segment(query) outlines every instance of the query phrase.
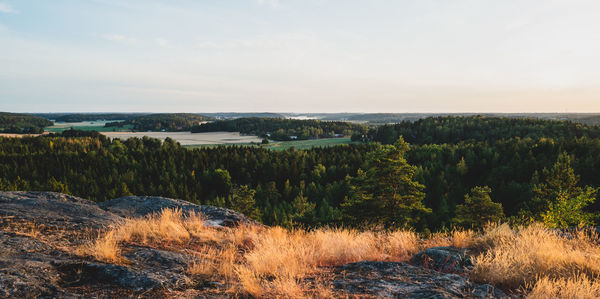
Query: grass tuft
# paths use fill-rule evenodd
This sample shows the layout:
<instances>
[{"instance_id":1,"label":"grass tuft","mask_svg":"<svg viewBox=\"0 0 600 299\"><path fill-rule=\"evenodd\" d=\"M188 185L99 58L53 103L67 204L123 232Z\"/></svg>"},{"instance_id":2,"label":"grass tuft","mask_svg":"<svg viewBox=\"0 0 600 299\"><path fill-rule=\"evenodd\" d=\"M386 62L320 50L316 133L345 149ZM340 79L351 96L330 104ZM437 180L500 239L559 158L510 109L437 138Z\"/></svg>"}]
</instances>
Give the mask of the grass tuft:
<instances>
[{"instance_id":1,"label":"grass tuft","mask_svg":"<svg viewBox=\"0 0 600 299\"><path fill-rule=\"evenodd\" d=\"M600 273L600 246L596 245L597 237L593 233L581 231L569 237L559 235L556 231L549 230L538 224L514 229L503 226L492 228L484 234L482 238L483 242L489 249L475 258L475 268L470 275L474 280L489 283L504 289L514 290L534 285L539 278L567 282L577 275L582 274L588 277L598 277Z\"/></svg>"}]
</instances>

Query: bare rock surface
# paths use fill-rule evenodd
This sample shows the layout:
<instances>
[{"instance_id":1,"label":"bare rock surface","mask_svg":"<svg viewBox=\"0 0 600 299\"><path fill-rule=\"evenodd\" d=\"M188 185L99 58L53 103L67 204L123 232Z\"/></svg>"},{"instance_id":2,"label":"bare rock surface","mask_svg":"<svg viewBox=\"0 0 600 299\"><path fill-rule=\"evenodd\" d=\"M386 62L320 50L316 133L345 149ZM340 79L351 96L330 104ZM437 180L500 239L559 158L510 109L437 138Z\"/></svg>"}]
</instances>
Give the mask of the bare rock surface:
<instances>
[{"instance_id":1,"label":"bare rock surface","mask_svg":"<svg viewBox=\"0 0 600 299\"><path fill-rule=\"evenodd\" d=\"M433 247L435 248L430 248L418 253L411 259L410 263L413 265L446 273L464 273L469 271L473 265L471 258L467 253L467 249L462 249L451 247Z\"/></svg>"},{"instance_id":2,"label":"bare rock surface","mask_svg":"<svg viewBox=\"0 0 600 299\"><path fill-rule=\"evenodd\" d=\"M64 260L68 259L67 255L60 252L45 243L26 236L22 236L12 233L0 231L0 298L4 298L11 297L16 298L53 297L67 297L68 293L64 292L60 286L60 274L51 264L53 261Z\"/></svg>"},{"instance_id":3,"label":"bare rock surface","mask_svg":"<svg viewBox=\"0 0 600 299\"><path fill-rule=\"evenodd\" d=\"M336 289L343 292L349 296L381 298L509 298L502 291L489 285L479 285L468 281L466 277L460 275L444 273L399 262L371 262L366 261L344 265L335 269L337 277L333 284Z\"/></svg>"},{"instance_id":4,"label":"bare rock surface","mask_svg":"<svg viewBox=\"0 0 600 299\"><path fill-rule=\"evenodd\" d=\"M68 226L74 229L80 229L85 227L98 228L115 223L117 221L122 220L120 216L105 211L92 202L88 200L64 194L52 192L16 192L0 192L0 214L4 219L13 218L17 218L23 221L30 221L42 224L45 226L58 227L62 228Z\"/></svg>"},{"instance_id":5,"label":"bare rock surface","mask_svg":"<svg viewBox=\"0 0 600 299\"><path fill-rule=\"evenodd\" d=\"M157 197L136 197L116 199L107 204L100 205L85 199L53 192L0 192L0 298L44 298L127 297L162 297L165 291L184 291L190 289L203 289L206 283L199 284L191 280L186 274L186 267L193 257L184 253L137 246L128 246L123 254L127 261L127 265L116 265L99 262L90 257L79 256L73 253L74 245L83 245L102 229L124 220L123 216L137 217L157 212L164 208L177 208L187 211L207 212L207 218L215 222L231 225L254 222L241 214L229 210L212 207L199 206L179 200ZM23 227L32 226L32 231ZM126 210L132 210L131 214L127 214Z\"/></svg>"},{"instance_id":6,"label":"bare rock surface","mask_svg":"<svg viewBox=\"0 0 600 299\"><path fill-rule=\"evenodd\" d=\"M184 288L188 279L184 275L175 273L168 271L154 269L150 267L136 268L127 266L99 263L84 261L53 261L52 263L62 275L62 286L67 287L72 287L92 285L98 285L108 288L112 287L129 289L137 291L148 290L155 290L161 288Z\"/></svg>"}]
</instances>

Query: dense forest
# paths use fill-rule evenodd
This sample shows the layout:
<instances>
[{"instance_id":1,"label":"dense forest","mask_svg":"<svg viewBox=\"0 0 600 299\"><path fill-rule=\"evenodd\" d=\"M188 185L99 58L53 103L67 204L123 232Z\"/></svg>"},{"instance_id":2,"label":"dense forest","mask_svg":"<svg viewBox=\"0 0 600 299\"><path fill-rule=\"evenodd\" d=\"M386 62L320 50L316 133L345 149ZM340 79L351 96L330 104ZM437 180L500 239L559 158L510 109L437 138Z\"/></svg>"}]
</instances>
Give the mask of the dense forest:
<instances>
[{"instance_id":1,"label":"dense forest","mask_svg":"<svg viewBox=\"0 0 600 299\"><path fill-rule=\"evenodd\" d=\"M596 128L560 122L471 117L427 120L433 123L451 124L453 129L439 135L440 129L422 131L420 135L406 138L413 141L412 146L398 138L392 145L369 143L303 150L271 151L262 148L239 146L187 149L169 139L164 142L148 138L111 141L95 132L66 131L49 137L0 138L0 188L7 190L51 190L69 193L99 201L130 194L168 196L200 203L231 207L253 216L267 224L294 225L371 224L387 226L397 225L414 227L419 230L437 230L455 225L470 226L483 225L472 217L488 213L486 220L503 219L519 223L535 220L549 222L561 226L598 222L591 213L598 215L597 187L600 183L600 139L595 138ZM570 220L562 219L560 215L580 215ZM483 129L477 130L472 122L480 123ZM482 131L490 132L487 137L478 137ZM422 144L421 140L430 140L437 143Z\"/></svg>"},{"instance_id":2,"label":"dense forest","mask_svg":"<svg viewBox=\"0 0 600 299\"><path fill-rule=\"evenodd\" d=\"M202 115L187 113L163 113L159 114L154 114L138 116L124 121L106 123L104 127L122 127L126 125L132 125L134 131L171 131L169 132L178 131L190 131L191 128L203 122L214 119L213 118Z\"/></svg>"},{"instance_id":3,"label":"dense forest","mask_svg":"<svg viewBox=\"0 0 600 299\"><path fill-rule=\"evenodd\" d=\"M254 135L280 141L286 141L294 139L303 140L308 139L327 138L339 136L348 136L358 133L362 134L366 133L368 128L364 125L352 123L336 121L302 120L278 118L262 118L252 117L250 118L241 118L229 120L222 120L195 126L190 130L194 133L223 131Z\"/></svg>"},{"instance_id":4,"label":"dense forest","mask_svg":"<svg viewBox=\"0 0 600 299\"><path fill-rule=\"evenodd\" d=\"M14 113L0 112L0 133L36 134L43 133L44 127L53 125L53 122L41 117L31 115Z\"/></svg>"},{"instance_id":5,"label":"dense forest","mask_svg":"<svg viewBox=\"0 0 600 299\"><path fill-rule=\"evenodd\" d=\"M416 121L420 119L454 116L457 117L471 117L479 115L492 118L527 119L552 120L564 120L587 125L600 125L600 114L596 113L487 113L483 114L465 113L378 113L373 113L353 114L345 113L343 114L317 114L317 118L325 120L339 120L360 122L364 122L372 124L388 124L399 123L405 121Z\"/></svg>"},{"instance_id":6,"label":"dense forest","mask_svg":"<svg viewBox=\"0 0 600 299\"><path fill-rule=\"evenodd\" d=\"M483 141L494 142L501 139L514 138L560 138L572 139L581 137L600 138L600 126L589 126L568 121L553 121L537 119L526 119L478 116L459 117L453 116L445 117L434 117L422 119L413 122L407 121L396 124L380 126L370 130L368 135L371 140L387 144L393 144L401 135L408 142L412 144L432 144L455 143L463 141Z\"/></svg>"}]
</instances>

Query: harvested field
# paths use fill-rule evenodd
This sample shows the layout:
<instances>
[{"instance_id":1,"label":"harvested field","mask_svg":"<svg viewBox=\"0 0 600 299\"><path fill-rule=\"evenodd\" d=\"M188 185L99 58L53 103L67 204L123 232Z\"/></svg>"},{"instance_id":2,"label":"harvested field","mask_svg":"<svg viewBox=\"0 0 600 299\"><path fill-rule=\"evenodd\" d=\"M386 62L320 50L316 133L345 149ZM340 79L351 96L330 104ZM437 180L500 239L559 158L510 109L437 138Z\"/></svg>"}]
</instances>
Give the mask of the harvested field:
<instances>
[{"instance_id":1,"label":"harvested field","mask_svg":"<svg viewBox=\"0 0 600 299\"><path fill-rule=\"evenodd\" d=\"M133 137L141 138L145 136L162 140L166 140L167 136L183 145L218 144L229 144L242 143L259 142L262 140L256 136L245 136L235 132L216 132L202 133L180 132L103 132L101 133L110 138L127 139Z\"/></svg>"}]
</instances>

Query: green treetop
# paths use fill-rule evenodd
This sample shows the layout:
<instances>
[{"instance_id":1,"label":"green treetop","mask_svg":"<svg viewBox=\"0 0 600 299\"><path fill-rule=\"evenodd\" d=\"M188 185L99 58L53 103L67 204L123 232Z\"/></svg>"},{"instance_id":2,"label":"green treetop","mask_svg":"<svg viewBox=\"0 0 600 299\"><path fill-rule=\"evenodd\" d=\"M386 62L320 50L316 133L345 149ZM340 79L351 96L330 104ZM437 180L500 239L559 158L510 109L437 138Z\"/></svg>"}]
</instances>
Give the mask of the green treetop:
<instances>
[{"instance_id":1,"label":"green treetop","mask_svg":"<svg viewBox=\"0 0 600 299\"><path fill-rule=\"evenodd\" d=\"M470 194L465 194L465 204L457 205L456 210L456 217L454 218L454 222L459 225L468 228L482 229L488 222L499 222L503 216L503 209L501 204L493 202L490 196L491 190L488 186L480 187L478 186L471 189Z\"/></svg>"},{"instance_id":2,"label":"green treetop","mask_svg":"<svg viewBox=\"0 0 600 299\"><path fill-rule=\"evenodd\" d=\"M560 154L556 162L551 169L543 169L544 180L540 183L534 185L533 189L538 210L538 219L543 220L546 225L550 227L564 227L580 225L589 225L592 221L592 215L584 210L589 204L595 201L598 189L588 186L582 187L578 186L579 180L579 176L575 174L571 166L571 159L566 152Z\"/></svg>"},{"instance_id":3,"label":"green treetop","mask_svg":"<svg viewBox=\"0 0 600 299\"><path fill-rule=\"evenodd\" d=\"M354 224L367 223L365 224L383 225L387 227L404 227L416 224L422 214L431 212L423 205L424 193L424 186L414 180L416 168L407 162L404 156L409 149L409 145L401 138L393 145L378 146L373 152L368 154L366 164L366 171L359 171L357 177L350 179L350 194L342 205L347 215L347 222Z\"/></svg>"}]
</instances>

